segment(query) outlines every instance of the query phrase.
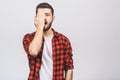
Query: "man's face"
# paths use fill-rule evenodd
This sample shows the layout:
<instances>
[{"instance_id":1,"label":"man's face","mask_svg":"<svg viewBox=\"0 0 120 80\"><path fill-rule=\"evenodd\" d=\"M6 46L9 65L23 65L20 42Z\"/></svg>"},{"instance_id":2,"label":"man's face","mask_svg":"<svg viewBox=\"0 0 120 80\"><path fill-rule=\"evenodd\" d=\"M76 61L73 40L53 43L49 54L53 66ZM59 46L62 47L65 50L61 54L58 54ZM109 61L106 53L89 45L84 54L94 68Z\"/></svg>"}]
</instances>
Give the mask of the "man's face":
<instances>
[{"instance_id":1,"label":"man's face","mask_svg":"<svg viewBox=\"0 0 120 80\"><path fill-rule=\"evenodd\" d=\"M45 32L50 29L51 26L54 19L54 17L51 12L51 9L47 8L38 8L37 16L38 15L43 14L45 22L44 28L44 32Z\"/></svg>"}]
</instances>

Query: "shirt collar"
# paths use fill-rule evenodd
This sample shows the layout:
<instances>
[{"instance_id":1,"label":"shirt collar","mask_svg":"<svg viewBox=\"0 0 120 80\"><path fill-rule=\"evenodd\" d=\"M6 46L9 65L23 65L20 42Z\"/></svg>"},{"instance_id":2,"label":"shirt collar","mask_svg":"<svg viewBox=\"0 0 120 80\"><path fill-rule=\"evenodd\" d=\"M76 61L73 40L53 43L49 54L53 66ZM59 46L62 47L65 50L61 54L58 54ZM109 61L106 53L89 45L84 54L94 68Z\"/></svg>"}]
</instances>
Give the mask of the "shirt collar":
<instances>
[{"instance_id":1,"label":"shirt collar","mask_svg":"<svg viewBox=\"0 0 120 80\"><path fill-rule=\"evenodd\" d=\"M52 28L54 34L54 38L55 36L57 39L58 35L58 32L57 32Z\"/></svg>"}]
</instances>

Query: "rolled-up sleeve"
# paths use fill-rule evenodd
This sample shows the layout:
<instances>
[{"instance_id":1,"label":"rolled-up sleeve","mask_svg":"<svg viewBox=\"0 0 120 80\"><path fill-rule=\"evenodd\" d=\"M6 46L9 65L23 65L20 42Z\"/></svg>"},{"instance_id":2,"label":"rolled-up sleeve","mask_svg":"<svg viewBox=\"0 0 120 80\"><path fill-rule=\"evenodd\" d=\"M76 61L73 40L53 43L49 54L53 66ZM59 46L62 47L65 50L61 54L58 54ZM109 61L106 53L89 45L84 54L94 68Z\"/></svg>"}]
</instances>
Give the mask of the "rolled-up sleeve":
<instances>
[{"instance_id":1,"label":"rolled-up sleeve","mask_svg":"<svg viewBox=\"0 0 120 80\"><path fill-rule=\"evenodd\" d=\"M72 69L74 68L73 62L73 58L71 57L73 57L72 48L69 40L68 40L64 43L66 43L65 46L65 70Z\"/></svg>"}]
</instances>

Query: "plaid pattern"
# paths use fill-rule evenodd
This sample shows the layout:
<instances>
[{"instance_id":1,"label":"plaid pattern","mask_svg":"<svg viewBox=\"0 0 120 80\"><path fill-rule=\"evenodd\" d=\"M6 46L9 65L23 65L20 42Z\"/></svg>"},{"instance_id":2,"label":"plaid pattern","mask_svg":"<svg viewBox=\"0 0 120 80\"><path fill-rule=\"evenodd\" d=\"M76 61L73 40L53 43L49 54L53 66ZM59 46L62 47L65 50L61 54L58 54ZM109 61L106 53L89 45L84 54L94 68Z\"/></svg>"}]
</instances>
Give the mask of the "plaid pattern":
<instances>
[{"instance_id":1,"label":"plaid pattern","mask_svg":"<svg viewBox=\"0 0 120 80\"><path fill-rule=\"evenodd\" d=\"M64 70L65 71L69 69L73 69L74 65L73 67L72 51L71 45L68 38L61 34L53 30L54 32L54 37L52 39L52 49L53 55L52 53L53 59L53 80L65 80L64 74ZM39 76L39 72L41 64L43 47L44 43L44 39L43 38L43 43L41 44L43 44L39 53L37 57L34 57L29 54L28 49L30 43L34 37L35 33L36 32L34 32L30 34L26 34L23 39L23 45L28 57L29 63L30 72L29 75L28 80L40 80Z\"/></svg>"}]
</instances>

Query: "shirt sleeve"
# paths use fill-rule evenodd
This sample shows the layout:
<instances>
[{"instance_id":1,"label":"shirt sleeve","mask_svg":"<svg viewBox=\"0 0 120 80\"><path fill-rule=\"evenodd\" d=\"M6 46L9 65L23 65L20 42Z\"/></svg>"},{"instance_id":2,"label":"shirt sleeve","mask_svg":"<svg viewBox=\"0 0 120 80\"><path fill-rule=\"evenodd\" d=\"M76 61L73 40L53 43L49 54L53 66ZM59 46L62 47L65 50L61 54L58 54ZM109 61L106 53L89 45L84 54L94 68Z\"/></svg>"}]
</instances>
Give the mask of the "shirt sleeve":
<instances>
[{"instance_id":1,"label":"shirt sleeve","mask_svg":"<svg viewBox=\"0 0 120 80\"><path fill-rule=\"evenodd\" d=\"M32 57L29 53L29 49L28 51L29 47L29 46L32 40L32 36L30 34L26 34L23 39L23 45L24 49L28 56L28 58L32 58Z\"/></svg>"},{"instance_id":2,"label":"shirt sleeve","mask_svg":"<svg viewBox=\"0 0 120 80\"><path fill-rule=\"evenodd\" d=\"M72 48L69 40L67 38L67 41L65 43L65 70L72 69L74 68L73 64L73 60L72 56L73 56L72 52Z\"/></svg>"}]
</instances>

